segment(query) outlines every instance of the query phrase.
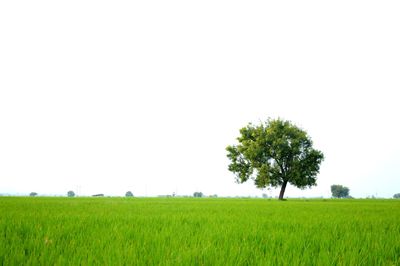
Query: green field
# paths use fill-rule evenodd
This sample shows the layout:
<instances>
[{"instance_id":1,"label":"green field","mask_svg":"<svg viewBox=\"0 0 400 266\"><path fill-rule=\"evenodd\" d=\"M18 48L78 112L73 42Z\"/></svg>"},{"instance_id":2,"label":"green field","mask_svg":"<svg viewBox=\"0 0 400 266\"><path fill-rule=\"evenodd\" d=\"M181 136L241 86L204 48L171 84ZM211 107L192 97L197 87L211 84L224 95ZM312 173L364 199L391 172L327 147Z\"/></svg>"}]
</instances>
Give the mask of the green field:
<instances>
[{"instance_id":1,"label":"green field","mask_svg":"<svg viewBox=\"0 0 400 266\"><path fill-rule=\"evenodd\" d=\"M295 200L281 201L260 199L156 198L46 198L0 197L0 265L7 265L400 265L400 200Z\"/></svg>"}]
</instances>

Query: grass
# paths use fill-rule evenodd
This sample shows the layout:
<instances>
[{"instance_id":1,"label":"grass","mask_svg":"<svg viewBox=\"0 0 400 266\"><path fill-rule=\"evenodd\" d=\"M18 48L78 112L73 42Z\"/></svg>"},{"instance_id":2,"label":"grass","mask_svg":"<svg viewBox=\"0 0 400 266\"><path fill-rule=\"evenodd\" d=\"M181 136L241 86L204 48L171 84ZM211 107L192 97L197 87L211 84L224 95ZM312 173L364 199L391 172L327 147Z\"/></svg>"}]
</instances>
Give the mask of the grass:
<instances>
[{"instance_id":1,"label":"grass","mask_svg":"<svg viewBox=\"0 0 400 266\"><path fill-rule=\"evenodd\" d=\"M0 265L211 265L400 265L400 201L394 200L289 200L284 202L260 199L234 199L150 198L25 198L1 197L0 202Z\"/></svg>"}]
</instances>

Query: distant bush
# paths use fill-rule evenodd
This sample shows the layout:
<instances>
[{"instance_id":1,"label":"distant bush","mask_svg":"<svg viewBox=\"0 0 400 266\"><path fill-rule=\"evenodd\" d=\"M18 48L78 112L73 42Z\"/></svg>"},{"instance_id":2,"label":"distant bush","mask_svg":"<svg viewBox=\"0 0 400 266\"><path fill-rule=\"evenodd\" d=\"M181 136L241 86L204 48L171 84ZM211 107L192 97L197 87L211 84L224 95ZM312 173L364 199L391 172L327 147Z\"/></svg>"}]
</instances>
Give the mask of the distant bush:
<instances>
[{"instance_id":1,"label":"distant bush","mask_svg":"<svg viewBox=\"0 0 400 266\"><path fill-rule=\"evenodd\" d=\"M95 194L93 195L91 196L93 197L104 197L104 194Z\"/></svg>"},{"instance_id":2,"label":"distant bush","mask_svg":"<svg viewBox=\"0 0 400 266\"><path fill-rule=\"evenodd\" d=\"M67 194L68 197L75 197L75 193L72 191L68 191Z\"/></svg>"},{"instance_id":3,"label":"distant bush","mask_svg":"<svg viewBox=\"0 0 400 266\"><path fill-rule=\"evenodd\" d=\"M125 194L126 197L133 197L133 193L131 191L127 191Z\"/></svg>"},{"instance_id":4,"label":"distant bush","mask_svg":"<svg viewBox=\"0 0 400 266\"><path fill-rule=\"evenodd\" d=\"M349 193L350 189L347 187L340 185L332 185L331 187L332 197L337 198L348 198L350 196Z\"/></svg>"},{"instance_id":5,"label":"distant bush","mask_svg":"<svg viewBox=\"0 0 400 266\"><path fill-rule=\"evenodd\" d=\"M28 195L32 197L39 195L37 194L39 193L34 192L32 192Z\"/></svg>"},{"instance_id":6,"label":"distant bush","mask_svg":"<svg viewBox=\"0 0 400 266\"><path fill-rule=\"evenodd\" d=\"M393 195L393 198L397 199L400 198L400 193L397 193Z\"/></svg>"},{"instance_id":7,"label":"distant bush","mask_svg":"<svg viewBox=\"0 0 400 266\"><path fill-rule=\"evenodd\" d=\"M199 197L199 198L204 196L202 192L194 192L193 197Z\"/></svg>"}]
</instances>

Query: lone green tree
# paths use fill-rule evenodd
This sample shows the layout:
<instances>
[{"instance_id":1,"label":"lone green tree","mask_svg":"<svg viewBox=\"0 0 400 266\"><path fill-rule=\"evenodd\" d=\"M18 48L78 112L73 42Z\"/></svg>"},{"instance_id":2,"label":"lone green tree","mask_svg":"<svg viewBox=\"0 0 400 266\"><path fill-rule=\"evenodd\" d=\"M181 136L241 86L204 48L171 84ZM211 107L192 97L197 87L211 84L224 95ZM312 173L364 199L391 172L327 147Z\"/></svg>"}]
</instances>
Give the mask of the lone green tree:
<instances>
[{"instance_id":1,"label":"lone green tree","mask_svg":"<svg viewBox=\"0 0 400 266\"><path fill-rule=\"evenodd\" d=\"M126 197L133 197L133 193L131 191L127 191L125 194Z\"/></svg>"},{"instance_id":2,"label":"lone green tree","mask_svg":"<svg viewBox=\"0 0 400 266\"><path fill-rule=\"evenodd\" d=\"M400 193L397 193L393 195L393 198L398 199L400 198Z\"/></svg>"},{"instance_id":3,"label":"lone green tree","mask_svg":"<svg viewBox=\"0 0 400 266\"><path fill-rule=\"evenodd\" d=\"M249 124L240 130L240 135L237 139L239 144L226 147L230 161L228 169L236 175L236 182L243 183L250 179L254 180L255 185L259 188L274 187L281 187L279 196L279 200L283 200L286 187L288 183L302 189L316 185L316 178L319 171L320 165L324 158L323 153L317 150L312 147L312 141L307 133L290 122L279 119L270 119L258 125Z\"/></svg>"},{"instance_id":4,"label":"lone green tree","mask_svg":"<svg viewBox=\"0 0 400 266\"><path fill-rule=\"evenodd\" d=\"M350 189L349 188L342 185L332 185L331 188L332 197L337 198L345 198L349 197L349 193Z\"/></svg>"},{"instance_id":5,"label":"lone green tree","mask_svg":"<svg viewBox=\"0 0 400 266\"><path fill-rule=\"evenodd\" d=\"M71 190L67 192L67 196L70 197L75 197L75 195L74 191Z\"/></svg>"}]
</instances>

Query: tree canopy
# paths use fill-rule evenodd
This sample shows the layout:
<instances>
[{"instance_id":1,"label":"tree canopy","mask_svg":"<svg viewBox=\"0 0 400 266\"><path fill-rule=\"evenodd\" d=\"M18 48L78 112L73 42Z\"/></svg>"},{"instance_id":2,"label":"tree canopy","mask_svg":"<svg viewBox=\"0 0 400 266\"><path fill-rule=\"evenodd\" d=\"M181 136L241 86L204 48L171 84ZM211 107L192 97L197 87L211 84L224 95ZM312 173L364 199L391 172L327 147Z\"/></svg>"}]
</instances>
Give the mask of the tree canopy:
<instances>
[{"instance_id":1,"label":"tree canopy","mask_svg":"<svg viewBox=\"0 0 400 266\"><path fill-rule=\"evenodd\" d=\"M274 187L281 187L279 199L283 199L285 190L288 183L302 189L316 185L317 175L319 172L320 165L324 158L323 153L317 150L312 147L313 143L307 133L290 122L279 119L270 119L258 125L249 124L240 130L240 135L237 139L239 144L226 147L230 161L228 169L236 175L236 182L243 183L250 179L254 180L255 185L259 188Z\"/></svg>"},{"instance_id":2,"label":"tree canopy","mask_svg":"<svg viewBox=\"0 0 400 266\"><path fill-rule=\"evenodd\" d=\"M67 192L67 196L70 197L75 197L75 195L74 191L71 190Z\"/></svg>"},{"instance_id":3,"label":"tree canopy","mask_svg":"<svg viewBox=\"0 0 400 266\"><path fill-rule=\"evenodd\" d=\"M133 197L133 193L131 191L127 191L125 194L126 197Z\"/></svg>"},{"instance_id":4,"label":"tree canopy","mask_svg":"<svg viewBox=\"0 0 400 266\"><path fill-rule=\"evenodd\" d=\"M349 193L350 189L349 188L342 185L332 185L331 187L332 197L337 198L345 198L349 197Z\"/></svg>"}]
</instances>

